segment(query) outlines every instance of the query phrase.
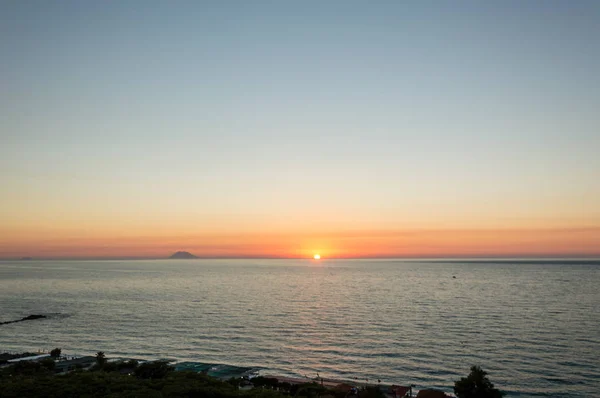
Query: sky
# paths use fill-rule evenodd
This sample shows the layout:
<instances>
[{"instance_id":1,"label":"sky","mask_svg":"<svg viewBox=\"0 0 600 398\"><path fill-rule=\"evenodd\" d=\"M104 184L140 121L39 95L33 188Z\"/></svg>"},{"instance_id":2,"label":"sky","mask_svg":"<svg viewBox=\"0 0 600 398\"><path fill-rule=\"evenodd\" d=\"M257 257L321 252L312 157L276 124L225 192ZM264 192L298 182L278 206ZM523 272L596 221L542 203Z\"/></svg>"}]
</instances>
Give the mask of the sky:
<instances>
[{"instance_id":1,"label":"sky","mask_svg":"<svg viewBox=\"0 0 600 398\"><path fill-rule=\"evenodd\" d=\"M164 257L179 249L210 257L334 257L544 257L600 257L600 1L296 1L27 1L0 1L0 258L34 257L39 258Z\"/></svg>"}]
</instances>

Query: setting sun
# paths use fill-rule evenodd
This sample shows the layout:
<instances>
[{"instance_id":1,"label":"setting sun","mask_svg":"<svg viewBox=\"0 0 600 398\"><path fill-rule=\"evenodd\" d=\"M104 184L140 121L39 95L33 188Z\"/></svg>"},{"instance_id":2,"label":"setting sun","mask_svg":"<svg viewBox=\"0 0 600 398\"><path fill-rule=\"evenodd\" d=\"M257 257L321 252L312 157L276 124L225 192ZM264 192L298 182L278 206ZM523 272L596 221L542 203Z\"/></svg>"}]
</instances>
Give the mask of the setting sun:
<instances>
[{"instance_id":1,"label":"setting sun","mask_svg":"<svg viewBox=\"0 0 600 398\"><path fill-rule=\"evenodd\" d=\"M320 254L314 254L313 258L315 259L313 260L320 260L321 257Z\"/></svg>"}]
</instances>

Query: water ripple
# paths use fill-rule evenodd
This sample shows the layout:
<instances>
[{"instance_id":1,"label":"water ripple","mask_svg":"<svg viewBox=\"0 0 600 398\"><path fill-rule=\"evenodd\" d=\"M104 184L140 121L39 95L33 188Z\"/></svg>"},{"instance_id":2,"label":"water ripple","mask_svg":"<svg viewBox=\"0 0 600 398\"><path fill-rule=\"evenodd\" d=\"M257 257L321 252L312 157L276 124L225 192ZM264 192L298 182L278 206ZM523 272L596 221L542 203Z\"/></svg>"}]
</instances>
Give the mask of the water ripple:
<instances>
[{"instance_id":1,"label":"water ripple","mask_svg":"<svg viewBox=\"0 0 600 398\"><path fill-rule=\"evenodd\" d=\"M48 319L7 325L0 328L0 348L11 351L62 348L65 352L87 354L102 350L108 355L220 362L261 367L271 373L314 377L316 372L325 377L404 383L451 390L454 381L467 373L473 363L489 371L491 379L511 397L589 397L600 391L600 288L600 263L439 263L388 261L322 261L318 267L313 262L289 260L205 260L201 261L56 262L0 263L0 321L14 319L33 313L55 314Z\"/></svg>"}]
</instances>

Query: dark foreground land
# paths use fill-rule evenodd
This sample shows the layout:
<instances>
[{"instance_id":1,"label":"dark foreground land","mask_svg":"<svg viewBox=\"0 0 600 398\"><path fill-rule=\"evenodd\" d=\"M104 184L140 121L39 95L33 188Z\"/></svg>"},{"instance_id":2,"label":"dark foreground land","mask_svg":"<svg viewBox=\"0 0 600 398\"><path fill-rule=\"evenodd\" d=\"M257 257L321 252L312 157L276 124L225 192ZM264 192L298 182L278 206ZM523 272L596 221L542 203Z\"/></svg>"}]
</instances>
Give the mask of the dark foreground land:
<instances>
[{"instance_id":1,"label":"dark foreground land","mask_svg":"<svg viewBox=\"0 0 600 398\"><path fill-rule=\"evenodd\" d=\"M281 397L279 393L268 390L256 390L242 391L227 383L199 374L188 372L179 372L155 379L142 379L114 372L76 372L68 374L56 376L36 374L1 379L0 397L12 398L31 397L74 397L140 397L151 398L184 397L212 397L217 398L240 397Z\"/></svg>"},{"instance_id":2,"label":"dark foreground land","mask_svg":"<svg viewBox=\"0 0 600 398\"><path fill-rule=\"evenodd\" d=\"M204 397L213 398L260 398L313 397L344 398L348 391L328 389L316 383L308 383L304 385L292 385L261 377L246 382L248 389L240 389L241 380L222 381L203 374L188 371L176 372L165 362L160 361L138 365L137 363L125 362L118 364L110 363L99 365L88 371L78 370L67 374L57 375L54 369L55 362L49 358L39 362L22 362L0 369L0 398L38 397L57 398L99 397L138 398ZM377 388L361 390L355 398L379 398L383 396Z\"/></svg>"},{"instance_id":3,"label":"dark foreground land","mask_svg":"<svg viewBox=\"0 0 600 398\"><path fill-rule=\"evenodd\" d=\"M212 377L205 373L187 370L178 370L165 360L151 361L141 363L133 359L108 361L103 352L98 352L96 356L73 358L61 356L61 349L57 348L46 354L27 358L24 354L2 354L0 365L0 398L40 397L55 398L85 397L162 398L189 397L228 398L395 398L414 397L412 387L375 385L364 385L360 387L342 382L322 379L318 381L271 376L259 376L250 378L247 374L240 377L233 377L226 381ZM487 373L477 366L473 366L469 375L455 382L454 391L458 398L501 398L504 394L494 387L487 377ZM415 398L447 398L446 393L436 390L420 390Z\"/></svg>"}]
</instances>

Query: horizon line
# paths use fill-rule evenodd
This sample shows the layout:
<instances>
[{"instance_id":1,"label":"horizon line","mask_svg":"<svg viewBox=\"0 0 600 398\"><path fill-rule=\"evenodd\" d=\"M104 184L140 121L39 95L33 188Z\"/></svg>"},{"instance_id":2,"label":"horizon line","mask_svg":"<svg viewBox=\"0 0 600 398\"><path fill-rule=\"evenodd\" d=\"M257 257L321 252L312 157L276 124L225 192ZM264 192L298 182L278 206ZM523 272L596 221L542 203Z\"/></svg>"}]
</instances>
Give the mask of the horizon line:
<instances>
[{"instance_id":1,"label":"horizon line","mask_svg":"<svg viewBox=\"0 0 600 398\"><path fill-rule=\"evenodd\" d=\"M337 260L437 260L536 260L579 260L600 261L600 253L591 255L587 254L575 255L572 254L563 256L559 255L535 255L527 254L497 255L491 254L482 256L480 255L447 255L425 256L392 256L382 255L347 257L324 257L316 261ZM20 257L0 257L0 261L84 261L88 260L99 261L124 261L147 260L172 260L176 261L187 260L284 260L303 260L315 261L312 257L298 256L197 256L187 259L172 259L169 257L147 256L89 256L85 257L71 256L61 256L43 257L24 256Z\"/></svg>"}]
</instances>

